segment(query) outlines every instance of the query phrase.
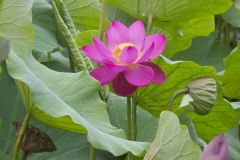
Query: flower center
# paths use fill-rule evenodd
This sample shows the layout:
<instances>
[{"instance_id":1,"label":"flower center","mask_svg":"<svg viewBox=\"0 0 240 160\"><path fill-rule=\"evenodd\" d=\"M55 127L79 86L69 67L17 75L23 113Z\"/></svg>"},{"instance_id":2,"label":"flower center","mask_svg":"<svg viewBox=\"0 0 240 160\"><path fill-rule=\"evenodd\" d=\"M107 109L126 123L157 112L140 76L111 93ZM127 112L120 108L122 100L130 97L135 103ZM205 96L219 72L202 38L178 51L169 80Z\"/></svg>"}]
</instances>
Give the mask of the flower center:
<instances>
[{"instance_id":1,"label":"flower center","mask_svg":"<svg viewBox=\"0 0 240 160\"><path fill-rule=\"evenodd\" d=\"M116 47L113 52L113 57L117 59L118 61L119 59L119 57L122 51L125 47L134 46L134 44L130 43L122 43Z\"/></svg>"}]
</instances>

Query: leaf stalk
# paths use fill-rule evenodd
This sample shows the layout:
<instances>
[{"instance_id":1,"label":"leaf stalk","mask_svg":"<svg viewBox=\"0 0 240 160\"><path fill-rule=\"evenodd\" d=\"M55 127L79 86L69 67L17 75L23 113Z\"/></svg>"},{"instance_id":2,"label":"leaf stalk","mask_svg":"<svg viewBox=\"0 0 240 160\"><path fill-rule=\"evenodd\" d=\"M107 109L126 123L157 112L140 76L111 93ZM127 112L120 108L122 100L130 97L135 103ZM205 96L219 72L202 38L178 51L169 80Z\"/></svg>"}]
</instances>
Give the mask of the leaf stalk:
<instances>
[{"instance_id":1,"label":"leaf stalk","mask_svg":"<svg viewBox=\"0 0 240 160\"><path fill-rule=\"evenodd\" d=\"M102 9L100 17L99 33L99 39L103 41L104 33L104 25L106 17L107 9L107 0L102 0Z\"/></svg>"},{"instance_id":2,"label":"leaf stalk","mask_svg":"<svg viewBox=\"0 0 240 160\"><path fill-rule=\"evenodd\" d=\"M149 14L148 17L147 30L147 35L151 34L151 30L152 26L153 15L151 14Z\"/></svg>"},{"instance_id":3,"label":"leaf stalk","mask_svg":"<svg viewBox=\"0 0 240 160\"><path fill-rule=\"evenodd\" d=\"M188 93L189 91L189 89L188 88L184 88L184 89L179 90L174 93L169 100L167 105L166 110L170 110L170 109L172 106L174 101L179 95Z\"/></svg>"},{"instance_id":4,"label":"leaf stalk","mask_svg":"<svg viewBox=\"0 0 240 160\"><path fill-rule=\"evenodd\" d=\"M28 111L24 118L21 129L20 128L20 132L17 138L17 139L14 149L13 156L12 160L18 160L18 156L20 149L21 148L25 133L26 133L27 127L31 116L29 112Z\"/></svg>"}]
</instances>

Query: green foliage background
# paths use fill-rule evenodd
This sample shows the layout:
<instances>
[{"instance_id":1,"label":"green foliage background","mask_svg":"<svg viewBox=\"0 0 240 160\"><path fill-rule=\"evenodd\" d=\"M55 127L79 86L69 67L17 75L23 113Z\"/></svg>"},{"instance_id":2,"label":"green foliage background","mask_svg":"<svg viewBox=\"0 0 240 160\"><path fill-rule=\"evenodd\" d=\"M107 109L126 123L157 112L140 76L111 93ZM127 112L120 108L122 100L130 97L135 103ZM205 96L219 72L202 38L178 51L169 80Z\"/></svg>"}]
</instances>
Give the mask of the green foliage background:
<instances>
[{"instance_id":1,"label":"green foliage background","mask_svg":"<svg viewBox=\"0 0 240 160\"><path fill-rule=\"evenodd\" d=\"M29 110L33 118L30 123L38 127L50 135L57 147L57 151L52 153L33 154L29 155L29 160L54 159L62 160L67 159L88 159L90 142L97 150L97 160L124 159L126 153L130 152L142 159L156 135L159 118L159 129L179 127L179 136L175 137L171 136L176 130L169 130L159 134L171 140L178 141L182 139L183 133L187 136L188 143L184 146L188 149L193 145L195 150L192 156L185 157L185 160L192 160L192 157L198 157L200 153L200 148L196 146L195 142L203 141L208 142L221 133L225 132L229 140L231 155L233 160L237 160L240 155L237 151L239 138L235 133L239 130L238 126L240 115L239 109L240 93L240 74L239 27L240 9L238 0L233 1L229 0L138 0L108 0L107 18L104 22L104 31L113 19L128 25L138 19L142 19L147 26L150 17L152 21L152 27L149 33L164 33L167 38L167 45L162 56L156 59L154 63L160 66L167 76L167 81L159 86L152 84L145 88L138 88L136 95L136 99L138 106L138 133L136 142L127 140L126 135L127 128L126 115L126 99L110 93L108 103L100 99L99 92L100 87L98 82L91 77L87 71L83 71L76 73L71 73L69 64L67 47L61 39L50 2L46 0L0 0L0 59L1 65L0 90L0 159L6 160L11 159L12 149L16 138L12 124L13 121L22 121L24 114ZM171 109L174 113L163 112L171 95L179 89L184 88L192 79L206 76L214 78L218 84L217 93L217 99L211 111L208 115L201 116L191 111L184 115L186 121L179 121L188 127L188 133L186 126L181 126L176 115L183 115L185 108L179 108L182 97L176 99ZM75 41L79 47L92 43L92 38L98 36L101 10L101 3L97 0L64 0L63 2L66 6L77 30ZM181 160L176 155L184 154L185 150L176 150L177 145L170 144L159 151L160 157L167 157L172 156L174 160ZM166 126L169 120L173 123ZM236 128L229 132L230 128Z\"/></svg>"}]
</instances>

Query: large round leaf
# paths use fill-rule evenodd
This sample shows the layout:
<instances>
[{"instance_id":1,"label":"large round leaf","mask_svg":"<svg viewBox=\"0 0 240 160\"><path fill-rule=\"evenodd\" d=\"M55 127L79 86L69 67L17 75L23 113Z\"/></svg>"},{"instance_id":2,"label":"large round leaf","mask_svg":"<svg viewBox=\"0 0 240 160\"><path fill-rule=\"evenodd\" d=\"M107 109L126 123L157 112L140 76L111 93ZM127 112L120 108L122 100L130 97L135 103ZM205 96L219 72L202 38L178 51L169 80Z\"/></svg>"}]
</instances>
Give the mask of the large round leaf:
<instances>
[{"instance_id":1,"label":"large round leaf","mask_svg":"<svg viewBox=\"0 0 240 160\"><path fill-rule=\"evenodd\" d=\"M158 130L155 138L150 147L148 152L144 158L144 160L196 160L199 158L201 151L200 147L191 139L186 126L180 124L178 117L173 113L168 111L163 111L160 115Z\"/></svg>"},{"instance_id":2,"label":"large round leaf","mask_svg":"<svg viewBox=\"0 0 240 160\"><path fill-rule=\"evenodd\" d=\"M120 155L129 151L136 155L141 155L148 146L148 143L140 142L132 142L125 139L125 135L123 131L111 126L108 116L105 103L98 96L99 84L85 72L77 73L62 73L51 70L40 64L31 56L25 59L21 59L16 53L12 51L7 60L8 71L13 78L18 81L18 86L25 103L33 117L51 126L79 133L88 133L88 140L97 148L109 151L115 155Z\"/></svg>"}]
</instances>

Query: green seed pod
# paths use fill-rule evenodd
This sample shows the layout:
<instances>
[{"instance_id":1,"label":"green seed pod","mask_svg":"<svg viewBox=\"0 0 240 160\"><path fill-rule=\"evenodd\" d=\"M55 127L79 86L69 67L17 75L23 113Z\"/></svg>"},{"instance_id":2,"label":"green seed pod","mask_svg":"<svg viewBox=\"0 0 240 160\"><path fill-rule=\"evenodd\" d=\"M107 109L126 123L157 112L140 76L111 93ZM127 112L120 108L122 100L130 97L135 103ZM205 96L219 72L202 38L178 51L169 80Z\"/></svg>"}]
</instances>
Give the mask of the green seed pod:
<instances>
[{"instance_id":1,"label":"green seed pod","mask_svg":"<svg viewBox=\"0 0 240 160\"><path fill-rule=\"evenodd\" d=\"M192 97L193 101L189 103L193 106L195 112L201 115L204 115L209 113L213 106L216 100L217 96L217 87L216 82L213 78L203 77L204 78L199 78L192 81L188 84L189 94Z\"/></svg>"}]
</instances>

